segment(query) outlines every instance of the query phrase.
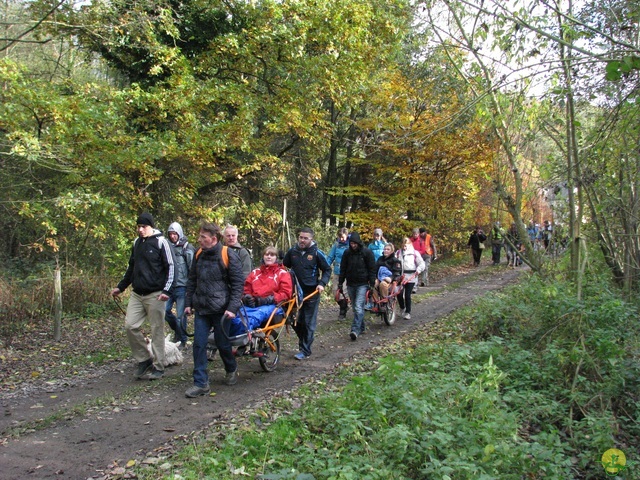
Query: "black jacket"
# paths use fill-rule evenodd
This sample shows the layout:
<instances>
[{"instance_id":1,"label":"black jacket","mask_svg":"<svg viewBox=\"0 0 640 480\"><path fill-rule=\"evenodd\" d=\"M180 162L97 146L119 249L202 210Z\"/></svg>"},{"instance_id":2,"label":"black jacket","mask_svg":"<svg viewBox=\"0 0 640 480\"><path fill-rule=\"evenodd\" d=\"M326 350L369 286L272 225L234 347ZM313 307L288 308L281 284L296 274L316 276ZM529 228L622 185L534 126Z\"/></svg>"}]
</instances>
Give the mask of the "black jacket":
<instances>
[{"instance_id":1,"label":"black jacket","mask_svg":"<svg viewBox=\"0 0 640 480\"><path fill-rule=\"evenodd\" d=\"M376 262L376 277L379 269L383 266L389 269L392 273L392 281L402 274L402 260L395 256L395 253L391 253L388 257L380 256Z\"/></svg>"},{"instance_id":2,"label":"black jacket","mask_svg":"<svg viewBox=\"0 0 640 480\"><path fill-rule=\"evenodd\" d=\"M373 288L376 279L377 271L376 261L372 251L368 248L364 246L357 232L352 232L348 241L358 243L358 248L355 250L350 247L343 253L340 267L339 286L346 280L348 286L355 286L368 285Z\"/></svg>"},{"instance_id":3,"label":"black jacket","mask_svg":"<svg viewBox=\"0 0 640 480\"><path fill-rule=\"evenodd\" d=\"M131 284L133 291L140 295L147 295L158 291L170 296L173 288L174 278L174 261L171 247L168 241L162 235L160 231L156 230L151 236L144 238L138 238L134 241L127 270L123 278L116 287L122 292Z\"/></svg>"},{"instance_id":4,"label":"black jacket","mask_svg":"<svg viewBox=\"0 0 640 480\"><path fill-rule=\"evenodd\" d=\"M194 259L189 275L186 292L185 306L194 308L197 313L208 315L213 314L222 314L226 310L236 313L240 307L244 281L244 276L240 259L238 255L233 254L229 251L227 268L225 268L222 257L222 244L218 243L213 247L203 251Z\"/></svg>"},{"instance_id":5,"label":"black jacket","mask_svg":"<svg viewBox=\"0 0 640 480\"><path fill-rule=\"evenodd\" d=\"M305 294L309 293L319 285L326 286L330 280L331 272L331 267L324 253L317 248L317 244L313 243L307 250L301 250L297 245L291 248L285 255L283 262L285 266L292 269L299 283ZM320 272L323 275L319 278Z\"/></svg>"},{"instance_id":6,"label":"black jacket","mask_svg":"<svg viewBox=\"0 0 640 480\"><path fill-rule=\"evenodd\" d=\"M486 235L480 231L478 232L474 231L470 236L469 241L468 239L468 244L472 249L476 250L480 249L480 243L486 241L487 239Z\"/></svg>"}]
</instances>

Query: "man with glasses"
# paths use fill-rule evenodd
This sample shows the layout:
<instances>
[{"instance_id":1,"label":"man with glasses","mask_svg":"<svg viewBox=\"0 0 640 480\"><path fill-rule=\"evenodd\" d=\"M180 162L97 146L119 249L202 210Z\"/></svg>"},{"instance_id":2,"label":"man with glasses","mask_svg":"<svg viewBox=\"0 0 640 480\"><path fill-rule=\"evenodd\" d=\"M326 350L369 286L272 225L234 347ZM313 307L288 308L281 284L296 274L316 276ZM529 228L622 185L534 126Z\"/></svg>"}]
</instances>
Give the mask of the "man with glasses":
<instances>
[{"instance_id":1,"label":"man with glasses","mask_svg":"<svg viewBox=\"0 0 640 480\"><path fill-rule=\"evenodd\" d=\"M311 347L313 342L317 321L317 313L320 301L320 296L331 277L331 267L325 255L317 246L314 240L314 231L308 227L303 227L298 233L298 243L286 253L282 263L287 267L292 269L301 287L304 297L316 292L316 294L307 299L300 308L294 330L299 338L299 352L293 357L298 360L304 360L312 354Z\"/></svg>"}]
</instances>

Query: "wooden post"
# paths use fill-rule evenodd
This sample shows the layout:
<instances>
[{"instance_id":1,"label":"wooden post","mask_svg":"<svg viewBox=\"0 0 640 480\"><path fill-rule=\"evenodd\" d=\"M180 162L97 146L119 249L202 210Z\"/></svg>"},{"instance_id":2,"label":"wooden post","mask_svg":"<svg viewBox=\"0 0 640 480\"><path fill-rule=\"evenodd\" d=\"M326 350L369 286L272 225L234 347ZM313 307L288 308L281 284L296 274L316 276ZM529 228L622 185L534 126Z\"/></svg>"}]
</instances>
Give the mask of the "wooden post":
<instances>
[{"instance_id":1,"label":"wooden post","mask_svg":"<svg viewBox=\"0 0 640 480\"><path fill-rule=\"evenodd\" d=\"M54 303L54 341L60 341L61 337L61 330L62 308L62 295L61 276L61 272L59 267L57 264L54 274L54 294L55 298Z\"/></svg>"}]
</instances>

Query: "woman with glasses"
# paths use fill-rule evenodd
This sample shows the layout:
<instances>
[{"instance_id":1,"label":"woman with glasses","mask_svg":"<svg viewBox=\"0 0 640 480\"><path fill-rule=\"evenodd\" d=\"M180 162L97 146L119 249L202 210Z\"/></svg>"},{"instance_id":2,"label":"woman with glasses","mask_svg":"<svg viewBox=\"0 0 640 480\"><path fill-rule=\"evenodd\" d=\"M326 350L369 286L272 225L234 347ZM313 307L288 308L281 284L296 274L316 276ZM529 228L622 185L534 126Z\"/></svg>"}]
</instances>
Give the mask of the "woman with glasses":
<instances>
[{"instance_id":1,"label":"woman with glasses","mask_svg":"<svg viewBox=\"0 0 640 480\"><path fill-rule=\"evenodd\" d=\"M245 280L242 300L245 306L252 307L273 304L277 304L283 301L291 298L293 292L292 279L290 274L282 265L278 263L278 250L273 246L267 246L264 251L262 262L260 267L253 270Z\"/></svg>"}]
</instances>

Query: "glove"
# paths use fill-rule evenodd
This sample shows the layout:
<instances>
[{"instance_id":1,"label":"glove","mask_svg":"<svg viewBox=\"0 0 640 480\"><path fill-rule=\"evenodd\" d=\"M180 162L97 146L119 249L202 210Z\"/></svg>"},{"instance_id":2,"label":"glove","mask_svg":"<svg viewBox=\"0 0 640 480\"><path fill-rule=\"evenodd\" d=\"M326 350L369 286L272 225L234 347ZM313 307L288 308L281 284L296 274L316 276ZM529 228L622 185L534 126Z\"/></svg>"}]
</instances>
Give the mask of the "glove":
<instances>
[{"instance_id":1,"label":"glove","mask_svg":"<svg viewBox=\"0 0 640 480\"><path fill-rule=\"evenodd\" d=\"M242 298L242 303L247 307L254 308L256 305L255 299L252 295L244 294Z\"/></svg>"},{"instance_id":2,"label":"glove","mask_svg":"<svg viewBox=\"0 0 640 480\"><path fill-rule=\"evenodd\" d=\"M256 306L261 306L274 304L274 297L272 294L271 296L265 297L255 297L255 302Z\"/></svg>"}]
</instances>

